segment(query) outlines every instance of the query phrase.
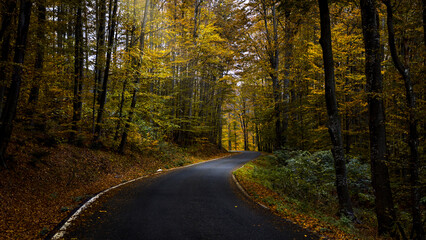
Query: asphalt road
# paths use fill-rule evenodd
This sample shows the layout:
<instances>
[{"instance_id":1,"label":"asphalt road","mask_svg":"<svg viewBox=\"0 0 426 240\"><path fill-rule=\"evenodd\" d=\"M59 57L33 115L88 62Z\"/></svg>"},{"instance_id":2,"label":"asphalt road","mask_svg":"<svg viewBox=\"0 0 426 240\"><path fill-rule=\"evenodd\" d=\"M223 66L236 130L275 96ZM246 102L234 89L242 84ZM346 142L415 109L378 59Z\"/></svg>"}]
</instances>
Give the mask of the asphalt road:
<instances>
[{"instance_id":1,"label":"asphalt road","mask_svg":"<svg viewBox=\"0 0 426 240\"><path fill-rule=\"evenodd\" d=\"M242 152L244 153L226 158L172 171L126 185L103 199L76 221L70 231L65 235L65 239L168 239L263 239L312 239L316 238L298 227L281 219L244 197L232 181L231 172L238 167L260 155L255 152Z\"/></svg>"}]
</instances>

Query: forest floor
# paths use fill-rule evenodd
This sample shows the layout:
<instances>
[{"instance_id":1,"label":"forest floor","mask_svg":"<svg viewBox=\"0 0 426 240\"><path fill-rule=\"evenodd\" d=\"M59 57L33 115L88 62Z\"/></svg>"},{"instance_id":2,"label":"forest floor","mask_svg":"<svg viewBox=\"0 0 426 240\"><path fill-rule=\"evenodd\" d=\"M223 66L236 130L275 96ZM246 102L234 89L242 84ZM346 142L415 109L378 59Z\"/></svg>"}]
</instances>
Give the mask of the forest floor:
<instances>
[{"instance_id":1,"label":"forest floor","mask_svg":"<svg viewBox=\"0 0 426 240\"><path fill-rule=\"evenodd\" d=\"M202 142L184 149L171 144L154 142L139 149L129 148L125 155L118 154L108 147L98 150L93 150L86 146L79 147L64 143L50 143L42 133L30 135L22 129L15 129L15 136L12 140L8 150L13 159L7 169L0 169L0 239L43 239L65 218L76 208L97 193L112 186L135 178L154 173L159 169L166 169L190 164L229 155L225 150L219 150L213 145Z\"/></svg>"}]
</instances>

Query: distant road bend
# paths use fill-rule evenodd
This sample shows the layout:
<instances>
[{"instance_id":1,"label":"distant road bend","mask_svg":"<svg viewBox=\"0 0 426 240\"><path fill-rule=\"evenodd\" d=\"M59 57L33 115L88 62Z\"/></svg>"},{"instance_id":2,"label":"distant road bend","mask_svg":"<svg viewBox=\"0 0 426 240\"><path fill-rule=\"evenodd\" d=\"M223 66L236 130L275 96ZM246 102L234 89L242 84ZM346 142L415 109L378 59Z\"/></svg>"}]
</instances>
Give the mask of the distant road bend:
<instances>
[{"instance_id":1,"label":"distant road bend","mask_svg":"<svg viewBox=\"0 0 426 240\"><path fill-rule=\"evenodd\" d=\"M316 238L298 227L283 220L245 198L232 181L231 172L238 167L260 155L256 152L242 152L241 154L172 171L128 184L108 196L91 209L90 213L84 213L88 216L79 217L65 236L65 239L145 239L213 239L263 239L267 240L278 239L312 239Z\"/></svg>"}]
</instances>

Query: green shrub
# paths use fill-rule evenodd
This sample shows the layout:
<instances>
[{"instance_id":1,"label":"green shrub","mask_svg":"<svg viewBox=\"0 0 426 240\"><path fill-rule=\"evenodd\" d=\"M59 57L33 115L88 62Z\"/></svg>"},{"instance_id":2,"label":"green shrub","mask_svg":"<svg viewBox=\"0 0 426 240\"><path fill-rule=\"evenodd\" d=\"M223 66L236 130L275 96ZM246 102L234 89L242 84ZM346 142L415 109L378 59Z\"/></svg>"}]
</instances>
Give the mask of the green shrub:
<instances>
[{"instance_id":1,"label":"green shrub","mask_svg":"<svg viewBox=\"0 0 426 240\"><path fill-rule=\"evenodd\" d=\"M335 187L335 180L334 161L331 151L319 151L312 154L306 151L290 151L283 150L274 152L274 155L263 156L252 165L251 178L268 188L284 196L300 200L303 204L303 208L307 208L306 203L315 209L320 205L326 207L331 207L337 205L337 197ZM347 159L348 179L348 183L351 196L355 198L359 204L371 205L373 198L370 182L369 166L360 162L357 158L349 158Z\"/></svg>"}]
</instances>

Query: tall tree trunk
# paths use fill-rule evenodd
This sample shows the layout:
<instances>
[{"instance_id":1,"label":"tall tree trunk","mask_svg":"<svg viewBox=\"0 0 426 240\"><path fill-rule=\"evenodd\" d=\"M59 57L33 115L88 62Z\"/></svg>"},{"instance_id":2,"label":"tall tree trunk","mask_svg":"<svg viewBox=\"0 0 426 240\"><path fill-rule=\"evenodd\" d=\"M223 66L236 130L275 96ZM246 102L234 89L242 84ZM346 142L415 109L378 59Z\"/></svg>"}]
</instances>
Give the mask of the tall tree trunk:
<instances>
[{"instance_id":1,"label":"tall tree trunk","mask_svg":"<svg viewBox=\"0 0 426 240\"><path fill-rule=\"evenodd\" d=\"M272 80L273 91L274 103L274 115L275 135L274 150L277 150L282 147L282 141L281 118L281 112L280 108L281 100L281 89L278 78L279 55L278 42L278 38L277 19L275 5L275 0L273 2L271 8L272 16L273 36L270 35L268 27L267 10L267 5L265 1L266 0L262 0L263 18L265 29L267 41L267 47L266 49L269 59L270 66L272 70L269 74Z\"/></svg>"},{"instance_id":2,"label":"tall tree trunk","mask_svg":"<svg viewBox=\"0 0 426 240\"><path fill-rule=\"evenodd\" d=\"M235 121L233 125L234 135L234 150L237 150L238 149L237 136L237 125Z\"/></svg>"},{"instance_id":3,"label":"tall tree trunk","mask_svg":"<svg viewBox=\"0 0 426 240\"><path fill-rule=\"evenodd\" d=\"M217 132L216 141L218 148L221 149L222 147L222 119L223 121L222 112L222 107L224 96L224 91L222 88L220 91L220 97L217 104L217 110L216 115L217 123L215 127Z\"/></svg>"},{"instance_id":4,"label":"tall tree trunk","mask_svg":"<svg viewBox=\"0 0 426 240\"><path fill-rule=\"evenodd\" d=\"M423 18L423 22L424 38L424 44L426 47L426 0L422 0L423 14L422 12Z\"/></svg>"},{"instance_id":5,"label":"tall tree trunk","mask_svg":"<svg viewBox=\"0 0 426 240\"><path fill-rule=\"evenodd\" d=\"M291 42L293 35L293 31L291 26L290 15L290 11L286 9L285 12L285 27L284 31L285 37L285 42L286 46L284 51L284 77L283 88L284 92L282 105L284 105L282 110L283 110L282 128L281 131L283 133L282 140L282 144L285 145L287 141L289 118L290 91L290 80L291 58L293 54L293 45Z\"/></svg>"},{"instance_id":6,"label":"tall tree trunk","mask_svg":"<svg viewBox=\"0 0 426 240\"><path fill-rule=\"evenodd\" d=\"M1 63L0 70L0 118L2 117L3 113L5 98L4 100L8 82L7 79L7 75L6 73L10 64L9 64L10 42L11 35L10 32L7 35L3 40L1 47L2 47L1 52L1 56L0 65Z\"/></svg>"},{"instance_id":7,"label":"tall tree trunk","mask_svg":"<svg viewBox=\"0 0 426 240\"><path fill-rule=\"evenodd\" d=\"M133 90L132 98L129 115L128 114L128 119L124 127L124 128L120 144L118 148L118 152L121 154L124 154L124 150L127 142L128 130L133 119L134 110L136 106L138 87L137 85L139 84L140 78L139 74L137 74L136 81L136 85ZM150 0L146 0L145 5L145 7L143 19L141 26L141 32L139 38L140 43L139 41L140 58L138 62L139 67L142 63L143 56L144 52L145 38L145 29L150 3L149 5Z\"/></svg>"},{"instance_id":8,"label":"tall tree trunk","mask_svg":"<svg viewBox=\"0 0 426 240\"><path fill-rule=\"evenodd\" d=\"M104 78L102 82L102 89L100 93L100 105L98 111L97 119L96 124L94 139L95 142L99 140L100 135L102 126L101 128L104 109L105 108L107 92L107 87L110 67L112 54L112 50L114 42L114 37L116 21L117 9L118 7L117 0L114 0L112 16L110 14L111 21L108 38L108 45L106 62L105 69ZM112 1L111 1L110 5L110 9L111 9Z\"/></svg>"},{"instance_id":9,"label":"tall tree trunk","mask_svg":"<svg viewBox=\"0 0 426 240\"><path fill-rule=\"evenodd\" d=\"M387 15L388 37L389 46L394 65L403 79L405 84L407 106L409 111L409 139L408 141L410 149L410 162L409 166L410 172L411 196L412 206L412 217L413 225L411 239L425 239L425 234L422 222L420 207L420 194L419 171L419 154L418 150L419 140L417 129L417 121L415 112L416 110L416 101L412 83L411 80L409 68L402 63L398 56L395 43L395 34L393 24L393 12L390 0L385 0L384 2L387 8Z\"/></svg>"},{"instance_id":10,"label":"tall tree trunk","mask_svg":"<svg viewBox=\"0 0 426 240\"><path fill-rule=\"evenodd\" d=\"M38 23L36 32L37 40L36 50L35 69L35 73L34 77L28 100L29 105L32 105L32 112L34 112L36 103L37 105L39 94L39 87L41 83L42 77L43 66L44 56L45 33L46 11L46 4L45 0L39 0L35 3L37 3L37 17Z\"/></svg>"},{"instance_id":11,"label":"tall tree trunk","mask_svg":"<svg viewBox=\"0 0 426 240\"><path fill-rule=\"evenodd\" d=\"M120 127L123 115L123 109L125 98L125 94L127 83L127 79L125 79L123 83L123 85L120 102L119 109L119 114L117 122L115 135L114 137L114 141L118 140Z\"/></svg>"},{"instance_id":12,"label":"tall tree trunk","mask_svg":"<svg viewBox=\"0 0 426 240\"><path fill-rule=\"evenodd\" d=\"M197 37L197 32L199 21L199 14L201 10L201 5L203 1L204 0L195 0L194 7L194 23L193 34L193 38L194 44Z\"/></svg>"},{"instance_id":13,"label":"tall tree trunk","mask_svg":"<svg viewBox=\"0 0 426 240\"><path fill-rule=\"evenodd\" d=\"M0 41L2 41L5 37L9 31L9 28L12 22L13 16L13 14L15 10L17 2L16 0L6 0L5 4L4 2L4 7L3 9L1 18L2 20L0 28Z\"/></svg>"},{"instance_id":14,"label":"tall tree trunk","mask_svg":"<svg viewBox=\"0 0 426 240\"><path fill-rule=\"evenodd\" d=\"M255 134L256 134L255 138L255 142L257 147L257 151L263 151L263 149L260 144L260 137L259 133L260 135L258 124L259 123L255 122Z\"/></svg>"},{"instance_id":15,"label":"tall tree trunk","mask_svg":"<svg viewBox=\"0 0 426 240\"><path fill-rule=\"evenodd\" d=\"M82 114L82 96L83 66L84 59L83 46L82 10L83 6L83 0L80 0L77 5L77 9L75 25L75 59L74 68L73 105L72 132L70 136L70 141L75 143L76 139L75 138L80 129L79 126Z\"/></svg>"},{"instance_id":16,"label":"tall tree trunk","mask_svg":"<svg viewBox=\"0 0 426 240\"><path fill-rule=\"evenodd\" d=\"M114 137L114 141L117 141L119 137L119 134L122 120L123 116L123 110L125 99L125 94L127 86L127 79L124 79L120 102L119 109L119 117L117 121L115 136ZM132 45L133 42L131 42L129 40L129 36L131 40L132 41L133 41L134 35L134 31L133 27L131 31L130 29L130 36L129 35L129 30L126 31L125 45L126 53L129 57L130 59L130 49ZM127 67L126 74L129 75L131 74Z\"/></svg>"},{"instance_id":17,"label":"tall tree trunk","mask_svg":"<svg viewBox=\"0 0 426 240\"><path fill-rule=\"evenodd\" d=\"M0 132L0 164L6 167L6 162L5 157L8 144L12 133L13 125L13 121L15 117L19 97L22 71L22 66L24 62L28 31L29 29L32 1L30 0L20 0L19 20L18 22L16 39L15 44L14 63L11 84L8 90L7 98L5 104L1 119Z\"/></svg>"},{"instance_id":18,"label":"tall tree trunk","mask_svg":"<svg viewBox=\"0 0 426 240\"><path fill-rule=\"evenodd\" d=\"M328 118L329 121L328 126L330 136L333 147L332 152L334 160L334 164L336 177L336 183L335 181L339 202L339 212L343 215L348 217L354 220L355 218L348 189L347 179L347 175L341 129L341 125L336 95L335 84L334 63L332 49L332 42L331 37L329 9L327 0L318 0L319 4L320 13L321 35L320 42L323 51L323 55L325 78L325 95Z\"/></svg>"},{"instance_id":19,"label":"tall tree trunk","mask_svg":"<svg viewBox=\"0 0 426 240\"><path fill-rule=\"evenodd\" d=\"M65 13L64 9L64 5L63 3L59 3L58 7L57 20L57 53L62 55L63 53L64 55L64 48L63 44L65 32L64 29L65 28L64 23L64 17Z\"/></svg>"},{"instance_id":20,"label":"tall tree trunk","mask_svg":"<svg viewBox=\"0 0 426 240\"><path fill-rule=\"evenodd\" d=\"M96 101L100 105L101 100L100 99L100 94L101 90L99 89L102 84L105 62L105 45L106 23L106 0L99 0L98 3L97 20L96 41L97 39L96 46L95 73L94 87L93 106L92 105L93 130L94 138L98 138L95 133L96 129L94 128L99 124L95 123Z\"/></svg>"},{"instance_id":21,"label":"tall tree trunk","mask_svg":"<svg viewBox=\"0 0 426 240\"><path fill-rule=\"evenodd\" d=\"M231 116L229 111L228 113L227 123L228 125L228 151L231 151L232 149L232 143L231 134L232 136L231 127Z\"/></svg>"},{"instance_id":22,"label":"tall tree trunk","mask_svg":"<svg viewBox=\"0 0 426 240\"><path fill-rule=\"evenodd\" d=\"M378 224L378 231L379 235L389 234L396 236L395 226L396 218L387 164L387 149L386 142L385 119L383 100L381 96L383 88L382 83L381 64L382 58L381 54L378 15L376 9L376 0L360 0L361 10L363 34L365 49L365 71L367 83L366 85L369 120L370 148L370 153L372 184L374 189L375 199L375 208Z\"/></svg>"},{"instance_id":23,"label":"tall tree trunk","mask_svg":"<svg viewBox=\"0 0 426 240\"><path fill-rule=\"evenodd\" d=\"M273 27L273 53L271 61L271 66L273 69L273 74L272 78L273 86L274 104L275 122L275 132L276 136L275 149L280 149L283 143L282 138L281 115L282 96L280 83L278 77L279 58L278 39L278 29L276 12L275 1L273 1L272 9Z\"/></svg>"},{"instance_id":24,"label":"tall tree trunk","mask_svg":"<svg viewBox=\"0 0 426 240\"><path fill-rule=\"evenodd\" d=\"M3 111L4 106L5 94L7 86L7 82L8 82L6 78L8 70L7 68L10 64L9 63L10 44L11 34L11 25L13 17L13 14L16 8L16 0L9 0L5 3L4 10L2 13L2 20L0 32L1 51L0 52L0 119L1 119Z\"/></svg>"},{"instance_id":25,"label":"tall tree trunk","mask_svg":"<svg viewBox=\"0 0 426 240\"><path fill-rule=\"evenodd\" d=\"M242 99L242 107L240 117L240 121L241 129L243 133L243 137L244 149L246 151L248 151L248 137L247 120L247 116L246 101L243 96Z\"/></svg>"}]
</instances>

